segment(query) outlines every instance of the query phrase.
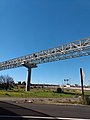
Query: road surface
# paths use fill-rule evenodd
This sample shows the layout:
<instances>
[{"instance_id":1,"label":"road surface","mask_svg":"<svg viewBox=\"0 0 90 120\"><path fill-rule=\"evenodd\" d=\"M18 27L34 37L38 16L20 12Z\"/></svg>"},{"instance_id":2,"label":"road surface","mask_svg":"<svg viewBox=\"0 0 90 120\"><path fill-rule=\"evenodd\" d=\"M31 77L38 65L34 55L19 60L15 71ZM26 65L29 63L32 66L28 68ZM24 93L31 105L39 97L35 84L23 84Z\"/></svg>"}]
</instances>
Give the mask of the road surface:
<instances>
[{"instance_id":1,"label":"road surface","mask_svg":"<svg viewBox=\"0 0 90 120\"><path fill-rule=\"evenodd\" d=\"M0 101L0 120L37 120L35 119L39 120L52 119L69 120L88 120L86 119L90 120L90 106L86 106L74 105L52 105L41 104L25 103L17 103L10 101L6 102L8 101Z\"/></svg>"}]
</instances>

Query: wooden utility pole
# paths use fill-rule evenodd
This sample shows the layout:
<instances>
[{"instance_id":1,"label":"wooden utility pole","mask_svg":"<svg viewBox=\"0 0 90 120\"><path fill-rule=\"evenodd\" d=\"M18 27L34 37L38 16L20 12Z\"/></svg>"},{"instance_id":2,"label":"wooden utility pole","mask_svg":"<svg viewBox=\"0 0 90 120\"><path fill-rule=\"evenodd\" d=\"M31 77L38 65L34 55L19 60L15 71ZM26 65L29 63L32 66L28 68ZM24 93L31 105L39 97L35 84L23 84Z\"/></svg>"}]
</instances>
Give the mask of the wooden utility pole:
<instances>
[{"instance_id":1,"label":"wooden utility pole","mask_svg":"<svg viewBox=\"0 0 90 120\"><path fill-rule=\"evenodd\" d=\"M80 72L81 82L82 94L82 98L84 101L84 94L83 83L84 77L83 73L82 68L80 68Z\"/></svg>"}]
</instances>

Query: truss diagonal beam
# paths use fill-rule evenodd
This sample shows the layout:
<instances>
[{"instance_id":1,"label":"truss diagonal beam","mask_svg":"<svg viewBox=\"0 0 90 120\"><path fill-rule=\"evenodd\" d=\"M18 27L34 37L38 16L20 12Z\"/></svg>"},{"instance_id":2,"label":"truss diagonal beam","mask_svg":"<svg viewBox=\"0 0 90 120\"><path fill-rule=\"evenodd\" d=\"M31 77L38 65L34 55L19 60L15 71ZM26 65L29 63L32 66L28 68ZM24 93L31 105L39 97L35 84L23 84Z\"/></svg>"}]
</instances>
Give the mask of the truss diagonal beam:
<instances>
[{"instance_id":1,"label":"truss diagonal beam","mask_svg":"<svg viewBox=\"0 0 90 120\"><path fill-rule=\"evenodd\" d=\"M85 56L90 55L90 37L86 37L88 38L81 39L74 42L72 42L65 44L61 45L58 47L50 48L52 49L42 50L42 51L31 54L16 58L12 59L2 62L0 62L0 70L10 69L12 68L21 67L23 66L23 62L25 62L31 64L31 65L33 64L37 65L35 64L39 64L55 61L60 60L69 59L77 57Z\"/></svg>"}]
</instances>

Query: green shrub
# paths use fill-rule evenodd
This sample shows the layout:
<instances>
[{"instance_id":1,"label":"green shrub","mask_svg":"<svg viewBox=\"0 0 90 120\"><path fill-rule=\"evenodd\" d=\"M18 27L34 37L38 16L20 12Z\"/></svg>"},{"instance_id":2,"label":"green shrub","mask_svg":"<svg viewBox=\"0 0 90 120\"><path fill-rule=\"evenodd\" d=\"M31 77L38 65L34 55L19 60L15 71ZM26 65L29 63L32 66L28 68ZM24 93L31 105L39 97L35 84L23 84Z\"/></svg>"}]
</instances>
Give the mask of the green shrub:
<instances>
[{"instance_id":1,"label":"green shrub","mask_svg":"<svg viewBox=\"0 0 90 120\"><path fill-rule=\"evenodd\" d=\"M62 93L63 92L61 88L57 88L57 93Z\"/></svg>"},{"instance_id":2,"label":"green shrub","mask_svg":"<svg viewBox=\"0 0 90 120\"><path fill-rule=\"evenodd\" d=\"M80 101L81 104L86 105L90 105L90 96L86 95L88 96L84 96L84 101L82 98Z\"/></svg>"},{"instance_id":3,"label":"green shrub","mask_svg":"<svg viewBox=\"0 0 90 120\"><path fill-rule=\"evenodd\" d=\"M90 105L90 96L85 96L84 100L84 104L89 105Z\"/></svg>"},{"instance_id":4,"label":"green shrub","mask_svg":"<svg viewBox=\"0 0 90 120\"><path fill-rule=\"evenodd\" d=\"M5 93L5 95L10 96L8 93Z\"/></svg>"}]
</instances>

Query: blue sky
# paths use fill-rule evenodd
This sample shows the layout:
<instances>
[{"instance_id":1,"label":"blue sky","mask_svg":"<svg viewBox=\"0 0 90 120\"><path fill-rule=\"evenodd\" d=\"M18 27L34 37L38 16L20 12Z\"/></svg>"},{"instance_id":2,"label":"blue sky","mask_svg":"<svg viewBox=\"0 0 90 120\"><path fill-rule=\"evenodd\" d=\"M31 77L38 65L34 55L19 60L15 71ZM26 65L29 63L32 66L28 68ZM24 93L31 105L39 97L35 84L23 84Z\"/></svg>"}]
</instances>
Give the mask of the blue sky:
<instances>
[{"instance_id":1,"label":"blue sky","mask_svg":"<svg viewBox=\"0 0 90 120\"><path fill-rule=\"evenodd\" d=\"M84 37L90 36L90 0L0 0L0 62L13 58L14 58L42 50L43 50L57 46L58 46L65 43L71 42ZM90 56L85 57L72 59L71 59L60 61L49 63L41 64L36 68L32 69L31 83L40 83L59 84L63 84L64 79L70 78L69 79L71 84L80 84L80 76L79 71L80 67L82 67L85 73L85 77L84 84L88 85L89 83L90 85L90 66L89 62L90 60ZM3 71L0 71L0 75L7 75L7 74L13 77L16 82L20 81L24 81L26 78L26 68L22 67L24 68L19 68L11 69Z\"/></svg>"}]
</instances>

